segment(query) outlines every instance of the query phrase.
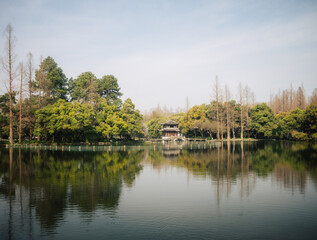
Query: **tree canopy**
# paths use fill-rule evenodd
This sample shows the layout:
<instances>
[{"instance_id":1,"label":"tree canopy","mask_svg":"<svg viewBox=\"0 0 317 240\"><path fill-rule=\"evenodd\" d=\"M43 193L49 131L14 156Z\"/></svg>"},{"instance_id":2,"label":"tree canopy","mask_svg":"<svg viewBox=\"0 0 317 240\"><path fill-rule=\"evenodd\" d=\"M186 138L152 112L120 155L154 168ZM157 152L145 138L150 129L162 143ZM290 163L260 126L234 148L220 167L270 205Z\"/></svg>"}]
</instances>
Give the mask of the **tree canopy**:
<instances>
[{"instance_id":1,"label":"tree canopy","mask_svg":"<svg viewBox=\"0 0 317 240\"><path fill-rule=\"evenodd\" d=\"M45 103L45 105L50 103L54 103L60 99L67 99L67 79L61 68L58 65L53 58L49 56L43 60L40 64L39 69L35 73L35 86L39 94L43 93L42 97Z\"/></svg>"},{"instance_id":2,"label":"tree canopy","mask_svg":"<svg viewBox=\"0 0 317 240\"><path fill-rule=\"evenodd\" d=\"M91 72L86 72L81 74L75 79L70 79L69 84L69 89L72 100L76 100L82 103L96 103L100 97L101 98L106 99L109 104L115 104L120 106L121 102L120 98L122 95L116 78L112 75L106 75L99 79Z\"/></svg>"},{"instance_id":3,"label":"tree canopy","mask_svg":"<svg viewBox=\"0 0 317 240\"><path fill-rule=\"evenodd\" d=\"M258 138L272 138L277 128L277 124L276 119L271 108L265 103L261 103L263 104L258 104L253 108L251 110L251 129L254 135Z\"/></svg>"}]
</instances>

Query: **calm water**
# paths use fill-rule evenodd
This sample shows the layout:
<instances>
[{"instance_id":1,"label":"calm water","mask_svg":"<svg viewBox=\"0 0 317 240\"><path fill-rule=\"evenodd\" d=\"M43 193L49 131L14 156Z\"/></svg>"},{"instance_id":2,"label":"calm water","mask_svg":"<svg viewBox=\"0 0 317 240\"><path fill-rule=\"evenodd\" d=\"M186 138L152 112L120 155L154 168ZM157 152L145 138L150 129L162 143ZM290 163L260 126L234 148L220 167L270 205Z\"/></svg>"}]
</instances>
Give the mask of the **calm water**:
<instances>
[{"instance_id":1,"label":"calm water","mask_svg":"<svg viewBox=\"0 0 317 240\"><path fill-rule=\"evenodd\" d=\"M0 239L168 239L316 239L317 233L317 144L282 142L258 142L254 143L214 145L203 144L199 145L136 147L120 148L115 151L103 150L94 151L70 149L66 150L14 149L0 148Z\"/></svg>"}]
</instances>

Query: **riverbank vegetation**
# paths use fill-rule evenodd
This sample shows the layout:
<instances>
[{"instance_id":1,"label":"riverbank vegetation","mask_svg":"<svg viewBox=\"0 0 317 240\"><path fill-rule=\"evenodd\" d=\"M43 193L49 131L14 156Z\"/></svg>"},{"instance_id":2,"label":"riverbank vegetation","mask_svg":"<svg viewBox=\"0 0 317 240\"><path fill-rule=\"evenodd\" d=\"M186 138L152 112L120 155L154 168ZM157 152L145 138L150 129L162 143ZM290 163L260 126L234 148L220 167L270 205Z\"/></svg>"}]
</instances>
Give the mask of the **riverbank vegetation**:
<instances>
[{"instance_id":1,"label":"riverbank vegetation","mask_svg":"<svg viewBox=\"0 0 317 240\"><path fill-rule=\"evenodd\" d=\"M213 99L210 103L189 107L188 100L186 110L176 114L171 111L163 111L158 107L148 114L142 115L129 98L123 101L118 81L113 75L105 75L100 78L96 77L92 72L84 72L75 78L68 79L61 68L51 56L41 60L39 66L35 70L33 55L28 52L26 62L16 63L15 46L15 39L11 25L8 25L5 32L6 40L5 50L2 64L5 75L5 85L9 86L6 93L0 96L0 139L9 139L11 145L15 142L75 143L82 142L90 143L101 142L134 140L141 137L160 138L162 123L170 119L178 122L181 133L187 137L195 138L224 139L234 139L241 138L307 140L317 140L317 90L315 89L311 97L307 99L302 85L296 90L291 88L271 97L270 103L256 103L254 94L248 87L240 85L238 89L238 101L232 99L230 90L228 86L221 87L217 77L213 87Z\"/></svg>"},{"instance_id":2,"label":"riverbank vegetation","mask_svg":"<svg viewBox=\"0 0 317 240\"><path fill-rule=\"evenodd\" d=\"M238 91L240 96L240 102L230 99L230 92L227 86L225 88L226 101L222 100L223 93L217 78L214 85L215 99L208 104L197 105L182 113L173 114L163 110L158 107L144 118L147 119L148 135L152 138L156 138L161 137L160 130L162 127L162 123L170 119L177 121L182 134L192 138L227 139L247 138L264 139L305 140L317 140L317 90L315 89L307 102L302 86L297 89L293 94L292 98L288 97L282 101L280 95L276 95L271 103L255 103L254 96L248 87L239 87ZM271 106L275 106L275 113ZM281 110L287 109L287 112ZM281 106L278 104L285 104Z\"/></svg>"},{"instance_id":3,"label":"riverbank vegetation","mask_svg":"<svg viewBox=\"0 0 317 240\"><path fill-rule=\"evenodd\" d=\"M27 56L26 69L21 61L16 72L16 66L14 48L15 44L12 26L8 25L5 32L7 41L5 49L5 55L2 59L3 68L7 74L7 82L10 87L6 93L0 97L0 137L9 139L10 143L26 141L57 142L86 142L109 141L113 139L121 139L128 140L143 136L142 123L142 116L133 103L131 99L121 100L122 94L116 78L112 75L105 75L98 79L92 72L84 72L77 77L68 79L61 68L51 56L41 60L39 67L34 71L33 57L30 52ZM13 86L18 81L20 87L15 90Z\"/></svg>"}]
</instances>

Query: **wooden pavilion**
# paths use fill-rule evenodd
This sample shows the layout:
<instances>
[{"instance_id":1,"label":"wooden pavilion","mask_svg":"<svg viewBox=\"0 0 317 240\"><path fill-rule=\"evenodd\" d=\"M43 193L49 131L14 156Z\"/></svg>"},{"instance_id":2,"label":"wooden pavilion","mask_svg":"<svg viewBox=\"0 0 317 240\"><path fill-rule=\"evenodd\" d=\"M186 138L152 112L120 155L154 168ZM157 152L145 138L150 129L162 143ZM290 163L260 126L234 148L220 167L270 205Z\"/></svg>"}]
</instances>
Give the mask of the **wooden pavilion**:
<instances>
[{"instance_id":1,"label":"wooden pavilion","mask_svg":"<svg viewBox=\"0 0 317 240\"><path fill-rule=\"evenodd\" d=\"M162 138L164 139L168 139L172 137L175 137L180 136L180 130L178 128L178 123L172 120L170 120L162 124L163 125L163 129L161 130L162 134Z\"/></svg>"}]
</instances>

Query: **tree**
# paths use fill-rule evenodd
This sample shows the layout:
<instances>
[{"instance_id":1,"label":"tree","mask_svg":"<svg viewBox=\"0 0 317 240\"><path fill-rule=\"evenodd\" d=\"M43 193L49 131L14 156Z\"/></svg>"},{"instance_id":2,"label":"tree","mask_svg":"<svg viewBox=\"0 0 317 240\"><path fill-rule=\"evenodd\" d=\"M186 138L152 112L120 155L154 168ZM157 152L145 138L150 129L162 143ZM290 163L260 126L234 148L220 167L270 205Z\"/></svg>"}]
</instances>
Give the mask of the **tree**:
<instances>
[{"instance_id":1,"label":"tree","mask_svg":"<svg viewBox=\"0 0 317 240\"><path fill-rule=\"evenodd\" d=\"M120 134L118 133L119 129L117 126L118 123L120 126L119 112L118 114L119 110L116 105L109 105L106 100L102 100L97 103L96 108L96 129L97 133L101 135L103 138L110 139L115 135Z\"/></svg>"},{"instance_id":2,"label":"tree","mask_svg":"<svg viewBox=\"0 0 317 240\"><path fill-rule=\"evenodd\" d=\"M303 85L299 87L298 88L298 89L296 93L296 107L300 109L305 109L306 105L306 98L304 92Z\"/></svg>"},{"instance_id":3,"label":"tree","mask_svg":"<svg viewBox=\"0 0 317 240\"><path fill-rule=\"evenodd\" d=\"M251 110L251 130L256 138L271 138L275 136L275 131L277 130L277 126L276 119L271 108L265 103L261 103L263 104L258 104L254 107Z\"/></svg>"},{"instance_id":4,"label":"tree","mask_svg":"<svg viewBox=\"0 0 317 240\"><path fill-rule=\"evenodd\" d=\"M50 56L41 61L40 68L36 70L35 77L35 81L39 94L39 104L41 108L41 104L40 101L44 100L44 107L48 104L57 102L60 99L65 99L66 101L67 95L67 79L65 75L62 70L54 60L54 59ZM43 91L43 96L40 95Z\"/></svg>"},{"instance_id":5,"label":"tree","mask_svg":"<svg viewBox=\"0 0 317 240\"><path fill-rule=\"evenodd\" d=\"M29 92L28 96L30 100L32 98L32 94L33 76L34 67L33 66L33 56L31 52L30 51L27 55L27 71L28 87L28 94Z\"/></svg>"},{"instance_id":6,"label":"tree","mask_svg":"<svg viewBox=\"0 0 317 240\"><path fill-rule=\"evenodd\" d=\"M248 133L250 129L250 120L249 122L250 116L249 117L250 109L250 99L251 91L249 87L247 86L245 86L244 90L244 94L245 102L244 100L245 106L244 104L245 108L245 114L246 118L245 127L244 129L246 134L248 135Z\"/></svg>"},{"instance_id":7,"label":"tree","mask_svg":"<svg viewBox=\"0 0 317 240\"><path fill-rule=\"evenodd\" d=\"M36 70L35 75L35 80L34 84L35 88L39 89L38 90L38 109L41 109L41 105L42 91L43 82L45 78L43 69L40 68L39 70ZM43 61L41 56L40 62L42 62ZM38 139L39 141L39 138Z\"/></svg>"},{"instance_id":8,"label":"tree","mask_svg":"<svg viewBox=\"0 0 317 240\"><path fill-rule=\"evenodd\" d=\"M33 76L34 78L33 54L30 51L27 55L27 56L26 77L28 82L28 98L26 98L24 102L25 106L24 110L26 114L25 123L28 129L29 135L29 140L31 140L32 136L32 131L34 127L35 123L35 110L36 100L33 95L34 81ZM40 96L38 99L39 103L38 106L38 110L40 107Z\"/></svg>"},{"instance_id":9,"label":"tree","mask_svg":"<svg viewBox=\"0 0 317 240\"><path fill-rule=\"evenodd\" d=\"M216 134L217 137L217 132L219 124L220 123L218 123L214 121L212 121L208 119L208 121L206 118L206 120L202 122L202 129L209 134L209 135L211 139L213 138L213 134Z\"/></svg>"},{"instance_id":10,"label":"tree","mask_svg":"<svg viewBox=\"0 0 317 240\"><path fill-rule=\"evenodd\" d=\"M315 134L317 133L317 104L310 104L306 109L304 114L303 125L304 131L310 134L310 135Z\"/></svg>"},{"instance_id":11,"label":"tree","mask_svg":"<svg viewBox=\"0 0 317 240\"><path fill-rule=\"evenodd\" d=\"M241 131L240 136L242 142L243 140L243 88L241 82L239 85L239 92L240 108L240 129Z\"/></svg>"},{"instance_id":12,"label":"tree","mask_svg":"<svg viewBox=\"0 0 317 240\"><path fill-rule=\"evenodd\" d=\"M135 109L135 105L132 103L131 99L128 99L124 102L121 110L114 104L110 105L106 99L101 99L96 106L96 130L98 134L107 139L117 138L134 139L132 138L143 136L142 116L139 111Z\"/></svg>"},{"instance_id":13,"label":"tree","mask_svg":"<svg viewBox=\"0 0 317 240\"><path fill-rule=\"evenodd\" d=\"M20 106L19 113L19 143L21 143L22 133L22 110L23 94L23 82L25 75L23 63L22 62L19 64L20 74L20 83L19 100L19 108Z\"/></svg>"},{"instance_id":14,"label":"tree","mask_svg":"<svg viewBox=\"0 0 317 240\"><path fill-rule=\"evenodd\" d=\"M226 106L226 117L227 133L227 140L230 140L230 91L227 85L225 85L225 90Z\"/></svg>"},{"instance_id":15,"label":"tree","mask_svg":"<svg viewBox=\"0 0 317 240\"><path fill-rule=\"evenodd\" d=\"M97 91L101 97L102 97L107 100L110 104L115 104L120 105L121 100L120 99L120 98L122 95L121 91L120 93L120 88L118 84L118 80L112 75L106 75L102 77L103 78L97 80L97 86L98 90Z\"/></svg>"},{"instance_id":16,"label":"tree","mask_svg":"<svg viewBox=\"0 0 317 240\"><path fill-rule=\"evenodd\" d=\"M50 141L67 142L89 141L93 138L94 128L94 118L95 114L91 105L87 104L81 104L77 102L71 103L61 99L53 105L48 105L41 109L36 112L36 121L35 132L40 136L42 140Z\"/></svg>"},{"instance_id":17,"label":"tree","mask_svg":"<svg viewBox=\"0 0 317 240\"><path fill-rule=\"evenodd\" d=\"M219 110L220 122L220 126L221 140L223 140L223 135L224 123L223 119L224 115L223 96L222 90L220 88L220 99Z\"/></svg>"},{"instance_id":18,"label":"tree","mask_svg":"<svg viewBox=\"0 0 317 240\"><path fill-rule=\"evenodd\" d=\"M10 126L9 123L9 117L10 107L9 103L10 103L9 97L10 99L10 95L9 93L5 93L5 94L0 96L0 136L3 137L9 137L10 129L8 126ZM12 100L12 103L15 104L15 100L16 92L12 92L11 96Z\"/></svg>"},{"instance_id":19,"label":"tree","mask_svg":"<svg viewBox=\"0 0 317 240\"><path fill-rule=\"evenodd\" d=\"M117 79L112 75L104 75L101 79L97 79L93 73L89 72L81 73L76 79L70 79L69 84L69 89L72 100L76 100L80 102L95 104L100 97L106 99L110 105L115 103L119 108L121 105L121 98L122 94L119 87Z\"/></svg>"},{"instance_id":20,"label":"tree","mask_svg":"<svg viewBox=\"0 0 317 240\"><path fill-rule=\"evenodd\" d=\"M189 109L190 104L189 103L189 99L187 95L186 97L186 111L190 110Z\"/></svg>"},{"instance_id":21,"label":"tree","mask_svg":"<svg viewBox=\"0 0 317 240\"><path fill-rule=\"evenodd\" d=\"M99 97L98 92L97 78L96 77L93 73L89 72L85 72L81 74L75 79L70 79L69 84L70 95L72 99L78 101L82 103L91 103L91 104L96 102L98 97Z\"/></svg>"},{"instance_id":22,"label":"tree","mask_svg":"<svg viewBox=\"0 0 317 240\"><path fill-rule=\"evenodd\" d=\"M147 124L148 132L148 136L151 138L157 138L161 137L161 133L160 131L162 128L162 123L163 123L168 119L161 117L159 118L154 118L150 120Z\"/></svg>"},{"instance_id":23,"label":"tree","mask_svg":"<svg viewBox=\"0 0 317 240\"><path fill-rule=\"evenodd\" d=\"M10 144L13 144L13 111L12 113L13 105L12 97L13 95L13 82L16 76L16 71L14 67L16 56L14 51L15 49L15 37L13 34L13 30L12 25L8 24L5 30L6 41L5 50L5 58L2 58L1 60L4 71L8 74L9 92L9 140Z\"/></svg>"},{"instance_id":24,"label":"tree","mask_svg":"<svg viewBox=\"0 0 317 240\"><path fill-rule=\"evenodd\" d=\"M306 106L306 97L305 97L303 85L299 87L298 87L297 91L294 91L292 84L291 84L289 89L279 90L279 92L273 96L274 95L271 95L270 100L270 106L273 110L274 113L277 114L280 112L288 112L298 108L303 110Z\"/></svg>"},{"instance_id":25,"label":"tree","mask_svg":"<svg viewBox=\"0 0 317 240\"><path fill-rule=\"evenodd\" d=\"M221 91L218 80L218 76L216 76L216 79L214 85L214 93L216 104L216 114L217 130L217 137L218 141L220 137L219 133L220 131L219 120L219 107L220 91Z\"/></svg>"},{"instance_id":26,"label":"tree","mask_svg":"<svg viewBox=\"0 0 317 240\"><path fill-rule=\"evenodd\" d=\"M208 107L204 104L201 105L193 107L182 116L180 117L179 122L179 127L183 134L187 135L188 136L196 136L196 130L200 131L200 132L203 137L203 127L202 123L207 119L207 115Z\"/></svg>"},{"instance_id":27,"label":"tree","mask_svg":"<svg viewBox=\"0 0 317 240\"><path fill-rule=\"evenodd\" d=\"M309 103L312 104L317 104L317 88L315 88L312 93L311 98L310 96Z\"/></svg>"},{"instance_id":28,"label":"tree","mask_svg":"<svg viewBox=\"0 0 317 240\"><path fill-rule=\"evenodd\" d=\"M241 111L241 107L238 103L237 105L235 100L231 100L229 103L230 107L230 119L232 135L233 139L235 139L236 133L236 128L238 128L240 124L239 123Z\"/></svg>"},{"instance_id":29,"label":"tree","mask_svg":"<svg viewBox=\"0 0 317 240\"><path fill-rule=\"evenodd\" d=\"M126 123L127 126L123 133L127 138L132 138L139 137L143 135L142 126L142 120L143 120L142 116L139 111L135 109L135 106L130 98L127 98L123 104L122 109L122 118Z\"/></svg>"},{"instance_id":30,"label":"tree","mask_svg":"<svg viewBox=\"0 0 317 240\"><path fill-rule=\"evenodd\" d=\"M304 116L305 111L300 109L296 109L290 112L280 112L280 113L276 115L276 117L278 124L278 137L287 139L291 139L292 131L302 131L302 127Z\"/></svg>"}]
</instances>

